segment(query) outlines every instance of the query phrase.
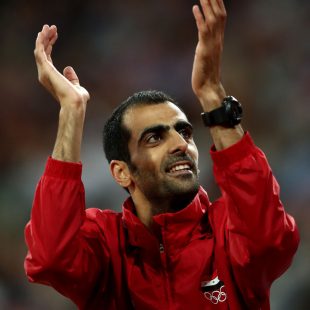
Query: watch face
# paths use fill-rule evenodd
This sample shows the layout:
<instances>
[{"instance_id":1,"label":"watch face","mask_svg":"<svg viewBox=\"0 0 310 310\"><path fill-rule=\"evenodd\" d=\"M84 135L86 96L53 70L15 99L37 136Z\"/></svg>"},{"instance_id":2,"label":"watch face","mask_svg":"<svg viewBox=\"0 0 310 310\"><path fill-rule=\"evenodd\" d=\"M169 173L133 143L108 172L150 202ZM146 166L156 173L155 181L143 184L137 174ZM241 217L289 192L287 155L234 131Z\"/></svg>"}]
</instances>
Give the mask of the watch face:
<instances>
[{"instance_id":1,"label":"watch face","mask_svg":"<svg viewBox=\"0 0 310 310\"><path fill-rule=\"evenodd\" d=\"M242 113L242 109L240 104L239 102L237 103L232 104L232 114L234 119L239 119L237 120L241 119Z\"/></svg>"},{"instance_id":2,"label":"watch face","mask_svg":"<svg viewBox=\"0 0 310 310\"><path fill-rule=\"evenodd\" d=\"M230 125L233 126L238 124L241 122L242 114L242 109L241 105L234 97L230 96L225 100L226 112L228 116L229 122Z\"/></svg>"}]
</instances>

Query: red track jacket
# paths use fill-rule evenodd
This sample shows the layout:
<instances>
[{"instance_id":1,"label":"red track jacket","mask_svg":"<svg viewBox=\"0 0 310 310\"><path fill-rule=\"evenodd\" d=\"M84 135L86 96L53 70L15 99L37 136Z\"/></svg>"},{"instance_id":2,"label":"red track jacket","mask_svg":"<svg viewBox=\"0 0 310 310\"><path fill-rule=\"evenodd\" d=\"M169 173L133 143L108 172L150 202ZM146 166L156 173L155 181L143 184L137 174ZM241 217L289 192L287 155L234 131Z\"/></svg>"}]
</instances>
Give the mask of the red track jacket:
<instances>
[{"instance_id":1,"label":"red track jacket","mask_svg":"<svg viewBox=\"0 0 310 310\"><path fill-rule=\"evenodd\" d=\"M157 237L147 229L135 215L133 203L130 198L124 203L122 213L97 209L85 209L84 189L81 180L82 164L66 163L49 158L44 174L37 187L31 218L25 229L26 241L29 249L25 262L26 273L30 281L49 285L72 300L81 309L155 309L183 310L210 309L269 309L269 292L271 283L289 267L299 242L299 236L293 218L286 214L279 199L279 188L263 153L255 146L247 133L241 141L229 148L221 151L210 150L214 164L214 174L222 192L222 198L211 204L206 193L202 188L188 207L177 213L162 214L154 217L154 224L158 232Z\"/></svg>"}]
</instances>

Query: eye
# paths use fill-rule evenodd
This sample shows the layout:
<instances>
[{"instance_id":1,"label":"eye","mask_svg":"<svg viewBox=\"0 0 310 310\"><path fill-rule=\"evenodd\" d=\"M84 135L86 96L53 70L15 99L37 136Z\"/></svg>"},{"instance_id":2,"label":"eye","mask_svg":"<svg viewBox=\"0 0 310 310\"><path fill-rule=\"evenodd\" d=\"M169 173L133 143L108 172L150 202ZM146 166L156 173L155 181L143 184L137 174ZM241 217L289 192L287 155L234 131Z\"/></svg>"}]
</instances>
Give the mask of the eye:
<instances>
[{"instance_id":1,"label":"eye","mask_svg":"<svg viewBox=\"0 0 310 310\"><path fill-rule=\"evenodd\" d=\"M193 133L191 128L189 127L185 128L184 128L178 131L181 136L186 140L190 140L193 136Z\"/></svg>"},{"instance_id":2,"label":"eye","mask_svg":"<svg viewBox=\"0 0 310 310\"><path fill-rule=\"evenodd\" d=\"M146 140L148 144L149 142L150 144L159 142L161 139L161 135L160 135L156 133L153 133L149 135Z\"/></svg>"}]
</instances>

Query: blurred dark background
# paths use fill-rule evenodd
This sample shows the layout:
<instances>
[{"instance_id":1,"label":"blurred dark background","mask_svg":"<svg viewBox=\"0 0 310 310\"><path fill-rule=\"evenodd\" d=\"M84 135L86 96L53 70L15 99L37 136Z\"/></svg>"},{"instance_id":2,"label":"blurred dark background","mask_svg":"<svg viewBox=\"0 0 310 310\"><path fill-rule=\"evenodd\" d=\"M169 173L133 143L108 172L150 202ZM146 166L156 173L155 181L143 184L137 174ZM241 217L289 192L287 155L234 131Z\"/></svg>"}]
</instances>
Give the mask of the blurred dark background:
<instances>
[{"instance_id":1,"label":"blurred dark background","mask_svg":"<svg viewBox=\"0 0 310 310\"><path fill-rule=\"evenodd\" d=\"M39 309L75 309L71 302L59 295L50 288L28 283L23 271L23 260L26 254L23 232L24 226L29 218L33 194L37 182L44 168L45 160L52 150L58 122L58 105L38 83L33 53L35 39L43 23L58 25L59 39L53 51L54 64L61 70L67 65L72 65L78 73L81 83L89 90L91 97L87 112L82 157L84 165L83 177L87 195L87 206L120 210L121 203L127 194L112 181L102 150L101 133L105 119L120 102L136 91L144 89L159 89L168 93L179 101L195 125L195 136L200 152L201 181L212 199L216 199L219 193L212 176L212 166L208 152L211 142L208 131L201 125L199 104L192 93L190 82L192 62L197 38L196 28L191 8L195 1L176 0L164 1L137 0L43 1L2 1L0 3L0 87L1 103L0 126L1 142L0 163L1 171L0 194L0 309L34 310ZM282 189L282 199L288 212L294 215L299 225L302 241L294 262L289 271L274 284L271 293L272 309L310 309L310 269L309 265L310 249L310 195L309 142L310 104L310 44L309 37L310 15L310 2L305 0L264 0L250 1L226 1L228 14L222 72L223 82L228 94L232 94L242 102L245 110L244 127L250 131L257 145L264 150Z\"/></svg>"}]
</instances>

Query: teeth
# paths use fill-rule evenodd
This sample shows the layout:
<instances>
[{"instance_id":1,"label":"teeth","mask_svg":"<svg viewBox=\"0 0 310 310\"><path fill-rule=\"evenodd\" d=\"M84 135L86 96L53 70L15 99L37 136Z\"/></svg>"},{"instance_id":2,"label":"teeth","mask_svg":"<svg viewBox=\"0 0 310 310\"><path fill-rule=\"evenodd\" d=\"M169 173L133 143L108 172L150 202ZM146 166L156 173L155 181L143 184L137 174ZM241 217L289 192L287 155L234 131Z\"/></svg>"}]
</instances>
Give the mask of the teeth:
<instances>
[{"instance_id":1,"label":"teeth","mask_svg":"<svg viewBox=\"0 0 310 310\"><path fill-rule=\"evenodd\" d=\"M190 168L191 167L187 164L183 164L185 165L179 165L175 166L170 169L170 172L173 172L183 170L189 170Z\"/></svg>"}]
</instances>

